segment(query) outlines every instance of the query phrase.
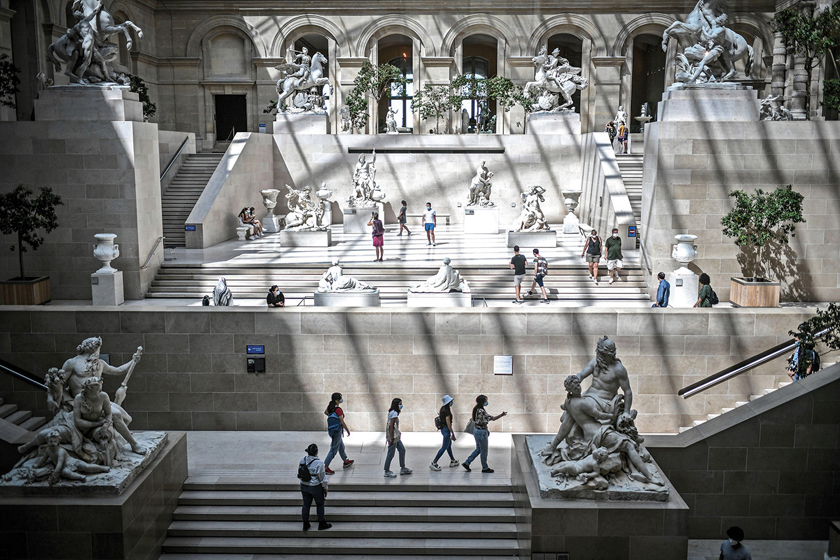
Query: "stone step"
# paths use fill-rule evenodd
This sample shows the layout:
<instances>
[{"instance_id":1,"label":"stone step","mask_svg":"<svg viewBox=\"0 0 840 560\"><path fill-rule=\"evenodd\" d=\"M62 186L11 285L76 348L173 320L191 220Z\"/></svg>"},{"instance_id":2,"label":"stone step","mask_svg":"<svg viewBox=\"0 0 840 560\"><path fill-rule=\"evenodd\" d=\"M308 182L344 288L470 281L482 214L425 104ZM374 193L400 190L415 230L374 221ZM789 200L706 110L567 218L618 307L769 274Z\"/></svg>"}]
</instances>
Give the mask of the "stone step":
<instances>
[{"instance_id":1,"label":"stone step","mask_svg":"<svg viewBox=\"0 0 840 560\"><path fill-rule=\"evenodd\" d=\"M691 429L693 428L691 427L680 427L679 429L679 433L682 433Z\"/></svg>"},{"instance_id":2,"label":"stone step","mask_svg":"<svg viewBox=\"0 0 840 560\"><path fill-rule=\"evenodd\" d=\"M474 491L510 493L513 488L508 478L481 477L479 485L474 481L439 484L429 479L406 477L400 480L399 485L381 483L377 480L369 482L351 480L339 482L331 481L330 492L392 492L401 494L407 492L470 492ZM234 476L215 477L211 476L188 477L183 486L183 490L202 491L278 491L299 492L299 483L290 481L289 477L273 477L260 476L257 480L252 477Z\"/></svg>"},{"instance_id":3,"label":"stone step","mask_svg":"<svg viewBox=\"0 0 840 560\"><path fill-rule=\"evenodd\" d=\"M9 403L11 404L4 404L0 406L0 418L5 418L16 412L18 409L18 405Z\"/></svg>"},{"instance_id":4,"label":"stone step","mask_svg":"<svg viewBox=\"0 0 840 560\"><path fill-rule=\"evenodd\" d=\"M221 555L165 553L160 556L160 560L312 560L313 556L306 554L260 554L256 557L251 554L227 554ZM518 560L520 556L467 556L444 554L446 555L422 555L423 560L491 560ZM342 553L337 555L334 551L330 556L330 560L367 560L371 557L367 554L355 555ZM376 560L408 560L404 555L377 554Z\"/></svg>"},{"instance_id":5,"label":"stone step","mask_svg":"<svg viewBox=\"0 0 840 560\"><path fill-rule=\"evenodd\" d=\"M762 397L763 396L765 396L762 394L760 395L750 395L749 398L750 401L753 401Z\"/></svg>"},{"instance_id":6,"label":"stone step","mask_svg":"<svg viewBox=\"0 0 840 560\"><path fill-rule=\"evenodd\" d=\"M21 423L20 427L29 431L35 431L46 423L46 418L42 417L32 417L27 420Z\"/></svg>"},{"instance_id":7,"label":"stone step","mask_svg":"<svg viewBox=\"0 0 840 560\"><path fill-rule=\"evenodd\" d=\"M769 388L764 390L763 395L767 395L777 390L777 388Z\"/></svg>"},{"instance_id":8,"label":"stone step","mask_svg":"<svg viewBox=\"0 0 840 560\"><path fill-rule=\"evenodd\" d=\"M787 386L791 385L794 382L779 382L778 387L780 389Z\"/></svg>"},{"instance_id":9,"label":"stone step","mask_svg":"<svg viewBox=\"0 0 840 560\"><path fill-rule=\"evenodd\" d=\"M300 505L300 491L263 492L259 491L187 491L182 492L178 500L178 505L248 505L277 506ZM434 506L444 502L455 503L463 503L468 502L476 507L513 507L513 496L509 494L489 492L425 492L421 493L407 493L399 498L402 506ZM371 506L386 505L393 505L394 493L381 491L360 493L336 491L330 493L329 499L332 507L367 505Z\"/></svg>"},{"instance_id":10,"label":"stone step","mask_svg":"<svg viewBox=\"0 0 840 560\"><path fill-rule=\"evenodd\" d=\"M748 404L748 401L738 401L735 403L736 407L742 406Z\"/></svg>"},{"instance_id":11,"label":"stone step","mask_svg":"<svg viewBox=\"0 0 840 560\"><path fill-rule=\"evenodd\" d=\"M343 522L356 521L392 521L396 523L421 522L462 522L477 511L473 507L448 507L444 508L434 507L374 506L350 506L330 511L330 519ZM290 506L178 506L175 510L173 519L183 521L299 521L301 512L300 504ZM480 508L482 522L495 523L505 523L514 522L516 514L514 508Z\"/></svg>"},{"instance_id":12,"label":"stone step","mask_svg":"<svg viewBox=\"0 0 840 560\"><path fill-rule=\"evenodd\" d=\"M693 427L695 427L699 426L707 421L708 420L696 420L694 421L693 422Z\"/></svg>"},{"instance_id":13,"label":"stone step","mask_svg":"<svg viewBox=\"0 0 840 560\"><path fill-rule=\"evenodd\" d=\"M707 420L711 420L721 415L719 414L721 413L714 414L716 413L709 413L711 414L707 414Z\"/></svg>"},{"instance_id":14,"label":"stone step","mask_svg":"<svg viewBox=\"0 0 840 560\"><path fill-rule=\"evenodd\" d=\"M32 417L32 411L23 411L19 410L9 415L4 417L5 420L11 423L18 425Z\"/></svg>"},{"instance_id":15,"label":"stone step","mask_svg":"<svg viewBox=\"0 0 840 560\"><path fill-rule=\"evenodd\" d=\"M729 408L723 408L721 409L721 413L724 414L733 410L735 410L736 407L733 407Z\"/></svg>"}]
</instances>

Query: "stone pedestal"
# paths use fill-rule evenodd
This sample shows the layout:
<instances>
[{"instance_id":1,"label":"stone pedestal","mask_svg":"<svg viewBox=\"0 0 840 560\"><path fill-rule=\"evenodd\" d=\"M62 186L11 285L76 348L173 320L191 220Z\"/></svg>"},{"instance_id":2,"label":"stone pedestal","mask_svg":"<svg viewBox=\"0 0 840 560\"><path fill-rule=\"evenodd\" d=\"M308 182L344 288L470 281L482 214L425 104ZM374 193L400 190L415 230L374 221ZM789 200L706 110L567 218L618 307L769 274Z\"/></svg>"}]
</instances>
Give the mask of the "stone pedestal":
<instances>
[{"instance_id":1,"label":"stone pedestal","mask_svg":"<svg viewBox=\"0 0 840 560\"><path fill-rule=\"evenodd\" d=\"M281 247L329 247L331 244L331 229L324 231L280 231L280 241Z\"/></svg>"},{"instance_id":2,"label":"stone pedestal","mask_svg":"<svg viewBox=\"0 0 840 560\"><path fill-rule=\"evenodd\" d=\"M379 290L358 290L360 291L336 292L314 292L314 299L315 306L340 307L381 307Z\"/></svg>"},{"instance_id":3,"label":"stone pedestal","mask_svg":"<svg viewBox=\"0 0 840 560\"><path fill-rule=\"evenodd\" d=\"M662 101L658 105L659 122L678 121L699 121L754 122L759 120L759 113L757 92L740 84L722 82L724 83L695 85L675 84L663 93Z\"/></svg>"},{"instance_id":4,"label":"stone pedestal","mask_svg":"<svg viewBox=\"0 0 840 560\"><path fill-rule=\"evenodd\" d=\"M408 290L407 297L407 307L472 307L471 292L445 292L423 293L414 293Z\"/></svg>"},{"instance_id":5,"label":"stone pedestal","mask_svg":"<svg viewBox=\"0 0 840 560\"><path fill-rule=\"evenodd\" d=\"M263 231L266 233L275 233L280 231L280 218L275 215L267 215L262 219Z\"/></svg>"},{"instance_id":6,"label":"stone pedestal","mask_svg":"<svg viewBox=\"0 0 840 560\"><path fill-rule=\"evenodd\" d=\"M41 121L128 121L143 122L142 104L139 100L139 93L130 92L128 86L109 86L99 87L75 85L52 86L39 93L39 97L34 101L36 120Z\"/></svg>"},{"instance_id":7,"label":"stone pedestal","mask_svg":"<svg viewBox=\"0 0 840 560\"><path fill-rule=\"evenodd\" d=\"M325 113L277 113L273 127L274 134L329 134L329 116Z\"/></svg>"},{"instance_id":8,"label":"stone pedestal","mask_svg":"<svg viewBox=\"0 0 840 560\"><path fill-rule=\"evenodd\" d=\"M384 204L378 202L375 207L357 208L345 208L342 210L343 214L344 234L371 234L373 228L367 225L371 218L371 212L378 212L381 219L385 225L384 214Z\"/></svg>"},{"instance_id":9,"label":"stone pedestal","mask_svg":"<svg viewBox=\"0 0 840 560\"><path fill-rule=\"evenodd\" d=\"M495 207L482 207L472 206L464 209L464 233L471 234L499 234L499 209Z\"/></svg>"},{"instance_id":10,"label":"stone pedestal","mask_svg":"<svg viewBox=\"0 0 840 560\"><path fill-rule=\"evenodd\" d=\"M91 281L93 305L100 305L115 306L124 304L124 294L123 271L118 271L114 273L95 273L91 275Z\"/></svg>"},{"instance_id":11,"label":"stone pedestal","mask_svg":"<svg viewBox=\"0 0 840 560\"><path fill-rule=\"evenodd\" d=\"M524 250L536 248L540 249L547 248L555 248L557 245L557 232L553 230L548 231L522 232L506 231L506 238L507 247L518 246Z\"/></svg>"},{"instance_id":12,"label":"stone pedestal","mask_svg":"<svg viewBox=\"0 0 840 560\"><path fill-rule=\"evenodd\" d=\"M550 113L546 112L535 113L531 113L528 117L526 128L526 133L538 135L542 134L581 135L581 118L579 113L569 111L565 112Z\"/></svg>"},{"instance_id":13,"label":"stone pedestal","mask_svg":"<svg viewBox=\"0 0 840 560\"><path fill-rule=\"evenodd\" d=\"M686 267L682 267L674 271L670 272L668 276L668 281L670 285L670 290L669 307L680 308L691 308L696 302L698 298L699 284L699 276ZM654 287L653 294L657 291Z\"/></svg>"}]
</instances>

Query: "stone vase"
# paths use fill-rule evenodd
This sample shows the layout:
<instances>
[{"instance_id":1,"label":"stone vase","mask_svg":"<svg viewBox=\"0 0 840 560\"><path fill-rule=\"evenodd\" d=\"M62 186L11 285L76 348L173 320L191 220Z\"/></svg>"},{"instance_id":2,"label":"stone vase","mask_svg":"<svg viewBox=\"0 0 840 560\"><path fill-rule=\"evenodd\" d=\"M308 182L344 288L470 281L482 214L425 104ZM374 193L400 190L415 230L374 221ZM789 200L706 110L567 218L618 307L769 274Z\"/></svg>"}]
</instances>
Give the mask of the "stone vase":
<instances>
[{"instance_id":1,"label":"stone vase","mask_svg":"<svg viewBox=\"0 0 840 560\"><path fill-rule=\"evenodd\" d=\"M118 235L109 233L94 234L97 242L93 247L94 257L101 261L104 265L95 273L99 274L112 274L118 271L109 265L111 261L119 257L120 253L118 244L114 244L114 240Z\"/></svg>"},{"instance_id":2,"label":"stone vase","mask_svg":"<svg viewBox=\"0 0 840 560\"><path fill-rule=\"evenodd\" d=\"M259 191L263 198L263 203L267 211L267 213L262 222L263 224L263 230L267 233L276 233L279 229L279 218L274 214L274 210L277 204L277 198L280 193L279 189L266 189Z\"/></svg>"},{"instance_id":3,"label":"stone vase","mask_svg":"<svg viewBox=\"0 0 840 560\"><path fill-rule=\"evenodd\" d=\"M686 268L689 263L696 259L697 255L697 246L693 243L697 240L697 235L685 234L680 234L675 236L678 243L673 246L672 257L680 263L682 267Z\"/></svg>"},{"instance_id":4,"label":"stone vase","mask_svg":"<svg viewBox=\"0 0 840 560\"><path fill-rule=\"evenodd\" d=\"M574 191L562 191L564 198L564 204L568 212L563 221L563 229L564 233L578 233L579 220L575 213L582 191Z\"/></svg>"},{"instance_id":5,"label":"stone vase","mask_svg":"<svg viewBox=\"0 0 840 560\"><path fill-rule=\"evenodd\" d=\"M671 295L669 305L675 308L692 308L697 299L699 287L699 276L688 268L688 264L697 258L697 247L694 243L698 236L688 234L680 234L675 236L678 243L673 246L672 257L682 265L675 271L669 273L668 280L671 286Z\"/></svg>"},{"instance_id":6,"label":"stone vase","mask_svg":"<svg viewBox=\"0 0 840 560\"><path fill-rule=\"evenodd\" d=\"M330 227L332 223L332 207L329 198L333 195L332 191L328 190L324 183L319 190L315 194L320 200L324 202L324 215L322 216L320 225L323 227Z\"/></svg>"}]
</instances>

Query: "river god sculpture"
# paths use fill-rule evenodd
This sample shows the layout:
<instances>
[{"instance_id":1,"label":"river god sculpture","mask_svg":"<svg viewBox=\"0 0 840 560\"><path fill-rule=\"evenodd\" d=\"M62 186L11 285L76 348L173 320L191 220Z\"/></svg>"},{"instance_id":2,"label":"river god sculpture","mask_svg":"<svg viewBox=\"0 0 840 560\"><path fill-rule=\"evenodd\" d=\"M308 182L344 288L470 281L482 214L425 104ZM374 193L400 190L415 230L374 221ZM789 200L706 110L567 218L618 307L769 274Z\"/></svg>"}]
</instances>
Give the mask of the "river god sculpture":
<instances>
[{"instance_id":1,"label":"river god sculpture","mask_svg":"<svg viewBox=\"0 0 840 560\"><path fill-rule=\"evenodd\" d=\"M295 51L290 46L287 52L287 59L292 61L274 67L281 73L281 77L276 84L276 90L278 94L277 108L278 112L299 113L322 113L326 112L325 99L329 92L329 80L324 74L324 68L327 63L327 58L319 52L310 57L307 47L303 47L301 51ZM290 106L286 107L285 102L291 97Z\"/></svg>"},{"instance_id":2,"label":"river god sculpture","mask_svg":"<svg viewBox=\"0 0 840 560\"><path fill-rule=\"evenodd\" d=\"M550 55L547 51L547 45L543 45L540 49L538 55L532 58L535 69L535 80L526 84L523 91L536 101L532 104L531 112L574 112L572 94L577 90L582 90L588 88L588 81L580 75L581 68L571 66L568 60L560 56L560 49L554 49ZM560 95L564 101L560 104Z\"/></svg>"},{"instance_id":3,"label":"river god sculpture","mask_svg":"<svg viewBox=\"0 0 840 560\"><path fill-rule=\"evenodd\" d=\"M360 291L374 291L377 289L352 277L344 276L338 259L334 259L330 268L324 273L319 281L318 292L337 292Z\"/></svg>"},{"instance_id":4,"label":"river god sculpture","mask_svg":"<svg viewBox=\"0 0 840 560\"><path fill-rule=\"evenodd\" d=\"M466 280L461 277L459 271L453 269L450 265L451 260L448 257L443 259L443 264L440 268L437 274L429 278L424 282L410 287L409 291L413 293L469 292L469 286Z\"/></svg>"},{"instance_id":5,"label":"river god sculpture","mask_svg":"<svg viewBox=\"0 0 840 560\"><path fill-rule=\"evenodd\" d=\"M354 170L352 179L353 183L354 196L350 197L348 203L351 208L372 208L384 200L386 196L375 182L376 168L375 164L376 160L376 153L374 148L370 161L366 159L365 154L361 154Z\"/></svg>"},{"instance_id":6,"label":"river god sculpture","mask_svg":"<svg viewBox=\"0 0 840 560\"><path fill-rule=\"evenodd\" d=\"M544 200L543 194L546 192L544 188L538 185L530 186L529 191L521 194L523 201L522 209L519 216L513 225L512 231L521 232L550 231L550 227L547 222L540 205Z\"/></svg>"},{"instance_id":7,"label":"river god sculpture","mask_svg":"<svg viewBox=\"0 0 840 560\"><path fill-rule=\"evenodd\" d=\"M285 224L284 231L324 231L328 229L323 220L326 208L325 199L320 197L317 203L312 200L311 189L308 185L305 189L297 190L286 184L289 193L285 195L289 212L285 217ZM327 191L327 196L332 194Z\"/></svg>"},{"instance_id":8,"label":"river god sculpture","mask_svg":"<svg viewBox=\"0 0 840 560\"><path fill-rule=\"evenodd\" d=\"M476 174L473 178L470 185L468 206L491 207L496 205L489 200L492 188L491 180L495 173L489 171L483 160L477 170Z\"/></svg>"}]
</instances>

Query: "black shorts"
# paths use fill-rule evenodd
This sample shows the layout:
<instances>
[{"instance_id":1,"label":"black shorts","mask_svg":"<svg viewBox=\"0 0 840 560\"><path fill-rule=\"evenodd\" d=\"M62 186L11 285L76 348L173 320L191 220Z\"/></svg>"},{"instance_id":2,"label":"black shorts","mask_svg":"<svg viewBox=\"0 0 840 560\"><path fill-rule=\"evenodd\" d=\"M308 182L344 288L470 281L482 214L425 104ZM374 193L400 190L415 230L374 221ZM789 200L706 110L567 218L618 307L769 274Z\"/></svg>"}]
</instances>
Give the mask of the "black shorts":
<instances>
[{"instance_id":1,"label":"black shorts","mask_svg":"<svg viewBox=\"0 0 840 560\"><path fill-rule=\"evenodd\" d=\"M543 287L544 286L543 281L544 276L540 275L536 275L534 279L535 282L541 287Z\"/></svg>"}]
</instances>

